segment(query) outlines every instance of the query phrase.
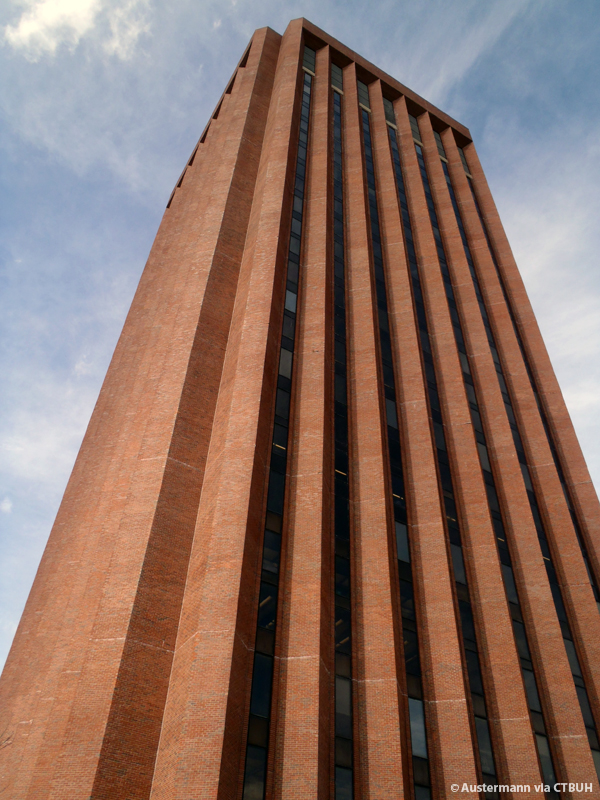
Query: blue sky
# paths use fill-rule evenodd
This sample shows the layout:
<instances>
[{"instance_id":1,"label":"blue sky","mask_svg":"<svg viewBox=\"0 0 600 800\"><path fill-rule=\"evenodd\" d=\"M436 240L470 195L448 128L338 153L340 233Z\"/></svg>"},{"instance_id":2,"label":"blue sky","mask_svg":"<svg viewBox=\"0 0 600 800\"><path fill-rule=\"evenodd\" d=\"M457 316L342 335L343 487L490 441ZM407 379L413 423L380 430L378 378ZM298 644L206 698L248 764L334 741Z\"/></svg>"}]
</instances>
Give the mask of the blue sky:
<instances>
[{"instance_id":1,"label":"blue sky","mask_svg":"<svg viewBox=\"0 0 600 800\"><path fill-rule=\"evenodd\" d=\"M0 665L6 655L123 321L171 190L254 29L268 24L281 33L290 19L303 15L468 126L471 130L543 332L596 485L600 486L600 199L600 7L596 0L388 0L371 4L337 0L208 2L203 0L9 0L0 7L0 375Z\"/></svg>"}]
</instances>

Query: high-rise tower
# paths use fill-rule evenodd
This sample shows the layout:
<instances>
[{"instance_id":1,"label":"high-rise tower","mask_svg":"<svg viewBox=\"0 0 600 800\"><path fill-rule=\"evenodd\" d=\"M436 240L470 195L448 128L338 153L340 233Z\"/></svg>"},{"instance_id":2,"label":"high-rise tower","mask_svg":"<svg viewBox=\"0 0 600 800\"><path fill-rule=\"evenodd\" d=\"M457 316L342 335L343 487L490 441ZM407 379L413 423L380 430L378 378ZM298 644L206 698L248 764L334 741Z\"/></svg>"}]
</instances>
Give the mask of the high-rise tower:
<instances>
[{"instance_id":1,"label":"high-rise tower","mask_svg":"<svg viewBox=\"0 0 600 800\"><path fill-rule=\"evenodd\" d=\"M2 723L0 796L18 800L429 800L510 797L529 797L599 797L600 747L600 551L598 502L523 286L467 129L305 20L295 20L281 37L268 28L256 32L173 192L82 445L0 684Z\"/></svg>"}]
</instances>

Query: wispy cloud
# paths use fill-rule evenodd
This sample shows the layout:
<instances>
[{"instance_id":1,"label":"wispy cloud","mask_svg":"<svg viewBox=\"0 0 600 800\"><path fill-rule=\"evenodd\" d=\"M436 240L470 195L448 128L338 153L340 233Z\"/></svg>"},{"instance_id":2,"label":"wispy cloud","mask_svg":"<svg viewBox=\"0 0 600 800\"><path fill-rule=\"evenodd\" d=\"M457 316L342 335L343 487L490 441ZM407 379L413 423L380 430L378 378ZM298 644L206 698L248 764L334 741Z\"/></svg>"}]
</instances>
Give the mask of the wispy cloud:
<instances>
[{"instance_id":1,"label":"wispy cloud","mask_svg":"<svg viewBox=\"0 0 600 800\"><path fill-rule=\"evenodd\" d=\"M147 6L146 0L132 0L116 5L106 0L25 0L20 4L25 7L16 23L6 25L4 29L5 40L14 49L23 53L28 60L37 61L44 55L53 55L62 47L72 51L84 37L92 32L103 18L108 24L109 35L104 37L103 45L106 51L124 59L131 57L135 45L139 36L150 28L144 16Z\"/></svg>"},{"instance_id":2,"label":"wispy cloud","mask_svg":"<svg viewBox=\"0 0 600 800\"><path fill-rule=\"evenodd\" d=\"M143 33L149 33L151 27L148 16L148 0L130 0L121 6L114 8L109 12L108 17L111 35L104 43L104 47L108 53L114 54L123 60L131 58L139 38Z\"/></svg>"},{"instance_id":3,"label":"wispy cloud","mask_svg":"<svg viewBox=\"0 0 600 800\"><path fill-rule=\"evenodd\" d=\"M101 5L101 0L29 0L17 23L5 27L5 38L12 47L23 51L30 60L36 60L44 53L54 53L62 45L71 49L75 47L81 38L93 27Z\"/></svg>"},{"instance_id":4,"label":"wispy cloud","mask_svg":"<svg viewBox=\"0 0 600 800\"><path fill-rule=\"evenodd\" d=\"M592 478L600 485L600 306L600 274L598 267L600 232L597 221L600 214L600 201L597 190L600 180L600 118L591 110L584 119L567 113L556 119L543 113L541 125L535 114L520 107L504 107L489 112L479 147L485 154L484 166L488 167L488 178L534 308L539 325L588 462ZM530 130L524 128L523 113L532 117ZM541 96L550 89L542 85L538 91Z\"/></svg>"},{"instance_id":5,"label":"wispy cloud","mask_svg":"<svg viewBox=\"0 0 600 800\"><path fill-rule=\"evenodd\" d=\"M2 499L0 503L0 512L5 514L9 514L12 512L13 504L11 499L7 496Z\"/></svg>"}]
</instances>

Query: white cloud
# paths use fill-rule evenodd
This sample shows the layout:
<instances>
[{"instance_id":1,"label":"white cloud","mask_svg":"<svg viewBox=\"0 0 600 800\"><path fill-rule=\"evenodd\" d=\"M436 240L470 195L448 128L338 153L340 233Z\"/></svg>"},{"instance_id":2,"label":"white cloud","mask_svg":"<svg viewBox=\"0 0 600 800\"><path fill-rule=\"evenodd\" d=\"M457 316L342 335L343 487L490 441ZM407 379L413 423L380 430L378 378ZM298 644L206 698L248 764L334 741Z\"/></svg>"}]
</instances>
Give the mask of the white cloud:
<instances>
[{"instance_id":1,"label":"white cloud","mask_svg":"<svg viewBox=\"0 0 600 800\"><path fill-rule=\"evenodd\" d=\"M110 39L104 43L104 48L108 53L113 54L124 60L131 58L137 41L141 34L149 32L150 26L147 15L148 4L146 0L130 0L122 6L113 9L108 16L111 33Z\"/></svg>"},{"instance_id":2,"label":"white cloud","mask_svg":"<svg viewBox=\"0 0 600 800\"><path fill-rule=\"evenodd\" d=\"M92 371L93 367L92 363L88 359L88 354L83 354L78 360L75 364L73 371L75 375L79 377L90 374Z\"/></svg>"},{"instance_id":3,"label":"white cloud","mask_svg":"<svg viewBox=\"0 0 600 800\"><path fill-rule=\"evenodd\" d=\"M517 136L511 121L504 117L491 125L486 134L486 149L495 154L496 166L490 177L491 187L530 297L549 354L594 481L600 486L600 357L600 276L597 266L600 237L597 222L600 206L597 191L600 174L598 139L598 123L591 123L586 136L575 130L574 124L532 137Z\"/></svg>"},{"instance_id":4,"label":"white cloud","mask_svg":"<svg viewBox=\"0 0 600 800\"><path fill-rule=\"evenodd\" d=\"M23 53L28 60L37 61L45 54L54 55L59 48L65 47L72 52L84 37L99 27L103 27L103 46L105 51L124 60L130 58L139 36L149 30L147 18L147 0L131 0L115 5L107 0L24 0L25 7L16 25L7 25L4 30L5 39L14 49ZM107 24L101 26L103 19Z\"/></svg>"},{"instance_id":5,"label":"white cloud","mask_svg":"<svg viewBox=\"0 0 600 800\"><path fill-rule=\"evenodd\" d=\"M172 141L193 122L195 132L202 129L206 115L254 28L266 23L282 33L289 19L303 14L429 98L439 103L472 66L523 13L547 0L504 0L482 5L478 0L447 4L446 0L429 0L422 6L403 2L401 15L393 2L386 0L376 14L360 6L341 16L334 11L337 4L310 0L303 6L294 1L289 6L266 0L259 9L249 0L229 4L212 0L181 0L172 7L154 0L25 0L28 4L19 21L5 31L14 53L38 60L44 52L56 54L47 72L15 68L13 83L8 83L2 102L8 121L24 138L49 151L81 176L96 166L107 168L132 189L149 196L168 172L170 181L180 172L180 163L173 164L149 151L161 130ZM151 27L161 35L148 37ZM85 40L86 49L74 47ZM60 42L69 45L58 52ZM160 189L168 196L170 187ZM144 36L144 50L138 45Z\"/></svg>"},{"instance_id":6,"label":"white cloud","mask_svg":"<svg viewBox=\"0 0 600 800\"><path fill-rule=\"evenodd\" d=\"M481 3L467 4L459 14L456 8L452 8L445 21L446 25L436 25L429 38L429 78L424 94L432 102L441 102L450 89L468 72L483 53L489 52L505 31L533 4L542 5L544 0L507 0L500 4L492 3L483 5L485 11L478 20L482 7Z\"/></svg>"},{"instance_id":7,"label":"white cloud","mask_svg":"<svg viewBox=\"0 0 600 800\"><path fill-rule=\"evenodd\" d=\"M426 0L426 2L402 4L401 14L397 2L388 2L386 18L388 25L383 36L381 28L373 32L370 18L364 17L362 26L353 25L354 42L345 40L342 33L339 38L428 100L443 107L447 112L447 95L470 71L481 56L489 53L508 30L518 24L524 16L547 5L548 0L511 0L483 3L478 0L463 0L459 3L445 0ZM355 36L358 28L361 36Z\"/></svg>"},{"instance_id":8,"label":"white cloud","mask_svg":"<svg viewBox=\"0 0 600 800\"><path fill-rule=\"evenodd\" d=\"M32 389L32 396L10 415L0 431L0 449L4 470L15 479L63 484L69 472L94 401L94 395L87 384L75 394L70 386L62 387L49 375Z\"/></svg>"},{"instance_id":9,"label":"white cloud","mask_svg":"<svg viewBox=\"0 0 600 800\"><path fill-rule=\"evenodd\" d=\"M72 49L76 46L81 38L93 27L101 5L101 0L27 0L26 6L16 26L8 25L5 29L6 40L15 48L23 51L30 60L37 60L44 53L54 53L60 45L64 45Z\"/></svg>"},{"instance_id":10,"label":"white cloud","mask_svg":"<svg viewBox=\"0 0 600 800\"><path fill-rule=\"evenodd\" d=\"M7 495L0 503L0 512L5 514L9 514L12 512L13 504L10 498Z\"/></svg>"}]
</instances>

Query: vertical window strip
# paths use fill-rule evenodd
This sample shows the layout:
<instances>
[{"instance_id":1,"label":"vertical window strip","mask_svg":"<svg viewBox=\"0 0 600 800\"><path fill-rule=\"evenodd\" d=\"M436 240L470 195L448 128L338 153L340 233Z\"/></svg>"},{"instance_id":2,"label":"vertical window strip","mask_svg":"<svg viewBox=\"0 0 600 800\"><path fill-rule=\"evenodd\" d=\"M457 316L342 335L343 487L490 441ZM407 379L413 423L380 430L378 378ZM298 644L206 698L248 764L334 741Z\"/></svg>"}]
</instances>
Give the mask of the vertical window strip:
<instances>
[{"instance_id":1,"label":"vertical window strip","mask_svg":"<svg viewBox=\"0 0 600 800\"><path fill-rule=\"evenodd\" d=\"M368 86L361 81L357 81L358 87L358 99L360 104L362 104L365 108L370 110L370 100Z\"/></svg>"},{"instance_id":2,"label":"vertical window strip","mask_svg":"<svg viewBox=\"0 0 600 800\"><path fill-rule=\"evenodd\" d=\"M434 136L436 143L438 153L442 159L446 159L446 155L442 140L440 134L436 131L434 131Z\"/></svg>"},{"instance_id":3,"label":"vertical window strip","mask_svg":"<svg viewBox=\"0 0 600 800\"><path fill-rule=\"evenodd\" d=\"M600 612L600 591L597 580L594 575L583 533L575 512L575 508L570 491L567 485L557 449L550 428L546 414L541 401L535 380L516 321L513 309L509 299L504 279L501 272L475 192L472 179L468 171L468 167L463 149L458 148L471 192L492 261L496 271L518 344L532 389L549 446L573 525L599 612Z\"/></svg>"},{"instance_id":4,"label":"vertical window strip","mask_svg":"<svg viewBox=\"0 0 600 800\"><path fill-rule=\"evenodd\" d=\"M342 69L338 66L332 62L331 67L331 80L332 86L338 90L343 93L343 73Z\"/></svg>"},{"instance_id":5,"label":"vertical window strip","mask_svg":"<svg viewBox=\"0 0 600 800\"><path fill-rule=\"evenodd\" d=\"M265 791L270 722L278 596L289 433L289 426L299 282L299 260L301 239L312 76L304 71L298 151L296 166L282 333L279 355L279 362L267 498L267 508L262 557L262 566L252 680L243 794L243 800L263 800ZM309 48L305 47L305 59Z\"/></svg>"},{"instance_id":6,"label":"vertical window strip","mask_svg":"<svg viewBox=\"0 0 600 800\"><path fill-rule=\"evenodd\" d=\"M535 489L533 485L511 399L480 287L461 214L451 180L447 163L442 160L442 165L448 190L476 294L489 345L494 362L506 412L511 431L540 545L565 646L593 758L600 778L600 745L595 722L576 650L560 584L540 511Z\"/></svg>"},{"instance_id":7,"label":"vertical window strip","mask_svg":"<svg viewBox=\"0 0 600 800\"><path fill-rule=\"evenodd\" d=\"M467 682L471 696L471 722L477 743L474 749L479 755L480 776L487 785L496 785L496 767L487 714L485 695L476 631L472 609L468 579L463 557L461 525L456 505L451 466L448 455L434 363L431 348L418 262L415 249L396 133L391 127L387 126L400 208L400 213L413 292L413 303L420 341L428 398L428 414L435 441L442 507L445 511L447 532L451 556L450 565L456 588L458 611L457 625L462 635L466 665ZM486 794L486 800L492 800L498 796L495 790ZM393 109L391 102L384 99L386 107L386 117L390 116L387 104Z\"/></svg>"},{"instance_id":8,"label":"vertical window strip","mask_svg":"<svg viewBox=\"0 0 600 800\"><path fill-rule=\"evenodd\" d=\"M352 650L351 623L350 502L348 429L348 393L346 319L346 282L344 248L344 214L342 144L342 96L333 90L333 159L334 307L333 311L334 341L334 527L335 562L334 604L335 614L334 629L335 655L335 800L353 800ZM332 80L337 77L342 84L341 69L337 75L332 64Z\"/></svg>"},{"instance_id":9,"label":"vertical window strip","mask_svg":"<svg viewBox=\"0 0 600 800\"><path fill-rule=\"evenodd\" d=\"M416 800L431 800L428 729L423 695L418 624L409 536L396 399L394 364L389 322L385 271L383 262L369 113L361 108L363 141L368 190L369 208L378 318L378 326L387 423L387 440L396 536L405 665L408 699L412 761L413 788ZM367 86L358 81L359 97L362 90L368 92Z\"/></svg>"},{"instance_id":10,"label":"vertical window strip","mask_svg":"<svg viewBox=\"0 0 600 800\"><path fill-rule=\"evenodd\" d=\"M421 145L415 142L416 152L435 242L440 269L446 292L447 301L462 369L463 378L488 499L488 503L496 538L505 590L512 620L516 646L520 659L523 679L544 783L553 786L556 781L556 774L549 745L543 708L540 702L538 684L533 665L512 566L511 554L491 466L474 384L469 365L469 361L445 252L442 242L440 230ZM411 128L418 125L417 119L410 114ZM547 796L558 798L552 789Z\"/></svg>"},{"instance_id":11,"label":"vertical window strip","mask_svg":"<svg viewBox=\"0 0 600 800\"><path fill-rule=\"evenodd\" d=\"M464 151L462 147L457 147L465 173L466 173L467 177L471 178L471 176L466 158Z\"/></svg>"}]
</instances>

